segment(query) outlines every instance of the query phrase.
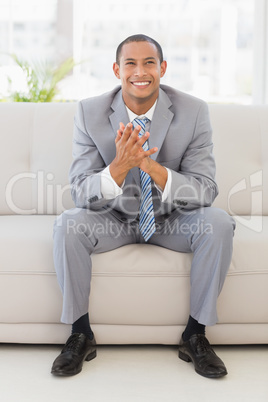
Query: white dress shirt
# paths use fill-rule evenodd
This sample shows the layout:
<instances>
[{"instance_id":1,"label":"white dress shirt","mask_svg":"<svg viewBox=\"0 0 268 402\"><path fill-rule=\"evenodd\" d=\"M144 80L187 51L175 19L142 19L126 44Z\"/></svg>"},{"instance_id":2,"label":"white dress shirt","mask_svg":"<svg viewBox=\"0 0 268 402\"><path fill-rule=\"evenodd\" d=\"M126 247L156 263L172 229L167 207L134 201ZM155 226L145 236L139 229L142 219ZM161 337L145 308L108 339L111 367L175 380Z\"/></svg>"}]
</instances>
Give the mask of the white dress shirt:
<instances>
[{"instance_id":1,"label":"white dress shirt","mask_svg":"<svg viewBox=\"0 0 268 402\"><path fill-rule=\"evenodd\" d=\"M123 193L123 189L125 182L119 187L112 177L110 173L109 165L100 173L101 179L101 193L105 199L113 199L122 194ZM127 107L126 107L128 114L130 123L136 118L143 118L145 117L151 121L152 121L153 114L156 106L157 100L154 105L143 115L138 116L134 113ZM168 175L167 181L164 190L160 189L160 187L156 185L156 187L162 195L162 203L167 199L171 186L171 174L170 169L166 168Z\"/></svg>"}]
</instances>

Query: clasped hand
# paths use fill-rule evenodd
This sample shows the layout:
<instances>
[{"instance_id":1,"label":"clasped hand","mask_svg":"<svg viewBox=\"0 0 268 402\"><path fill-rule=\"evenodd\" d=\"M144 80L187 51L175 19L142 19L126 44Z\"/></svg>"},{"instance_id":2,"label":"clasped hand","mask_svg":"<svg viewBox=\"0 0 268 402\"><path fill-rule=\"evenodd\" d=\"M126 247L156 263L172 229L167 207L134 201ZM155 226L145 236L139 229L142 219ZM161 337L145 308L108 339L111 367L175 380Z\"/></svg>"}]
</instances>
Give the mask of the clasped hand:
<instances>
[{"instance_id":1,"label":"clasped hand","mask_svg":"<svg viewBox=\"0 0 268 402\"><path fill-rule=\"evenodd\" d=\"M157 146L144 152L143 145L150 136L149 132L146 132L140 139L139 134L141 127L137 126L133 129L132 123L128 123L125 127L123 123L120 123L119 130L117 130L117 136L115 141L116 147L116 154L115 158L110 165L110 174L119 187L122 185L130 169L134 167L138 167L145 172L149 174L154 182L160 189L164 190L168 177L168 173L166 168L162 166L157 162L151 159L150 156L158 151Z\"/></svg>"},{"instance_id":2,"label":"clasped hand","mask_svg":"<svg viewBox=\"0 0 268 402\"><path fill-rule=\"evenodd\" d=\"M145 132L145 134L141 137L139 137L139 133L142 128L138 125L133 129L132 123L128 123L125 127L123 123L120 123L120 127L117 131L117 136L115 141L116 147L116 154L115 161L121 169L127 173L130 169L134 167L138 167L147 173L149 173L150 169L150 163L151 159L149 157L158 151L156 147L144 152L143 145L148 139L150 135L149 132Z\"/></svg>"}]
</instances>

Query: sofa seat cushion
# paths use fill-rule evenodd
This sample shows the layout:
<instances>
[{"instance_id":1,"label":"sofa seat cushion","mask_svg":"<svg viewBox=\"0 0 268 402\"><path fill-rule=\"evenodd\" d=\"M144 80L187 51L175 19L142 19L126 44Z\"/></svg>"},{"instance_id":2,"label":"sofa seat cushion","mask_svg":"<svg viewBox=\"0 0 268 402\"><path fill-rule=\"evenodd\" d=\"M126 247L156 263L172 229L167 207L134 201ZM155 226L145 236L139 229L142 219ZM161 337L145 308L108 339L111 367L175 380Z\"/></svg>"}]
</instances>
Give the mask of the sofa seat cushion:
<instances>
[{"instance_id":1,"label":"sofa seat cushion","mask_svg":"<svg viewBox=\"0 0 268 402\"><path fill-rule=\"evenodd\" d=\"M0 322L6 323L35 322L59 322L61 307L61 293L56 280L54 267L52 246L53 242L53 228L54 216L12 216L0 216L0 252L1 256L0 277L0 287L1 299L5 302L0 304Z\"/></svg>"},{"instance_id":2,"label":"sofa seat cushion","mask_svg":"<svg viewBox=\"0 0 268 402\"><path fill-rule=\"evenodd\" d=\"M149 245L129 245L116 250L111 251L107 260L105 253L93 256L94 265L91 295L92 322L112 324L116 322L120 324L137 325L184 325L187 321L189 311L191 254L178 253L155 246ZM218 311L219 323L266 323L268 319L268 245L268 217L261 217L261 227L259 217L250 217L236 217L237 225L234 238L234 248L233 257L224 287L218 301ZM150 265L144 262L151 261Z\"/></svg>"},{"instance_id":3,"label":"sofa seat cushion","mask_svg":"<svg viewBox=\"0 0 268 402\"><path fill-rule=\"evenodd\" d=\"M268 323L268 228L268 216L257 216L236 216L237 225L234 240L234 247L231 265L221 294L218 301L218 311L220 323Z\"/></svg>"},{"instance_id":4,"label":"sofa seat cushion","mask_svg":"<svg viewBox=\"0 0 268 402\"><path fill-rule=\"evenodd\" d=\"M172 326L185 325L189 312L191 254L178 253L156 246L139 244L125 246L107 253L93 255L93 271L90 306L91 322L96 325L117 325ZM39 216L0 216L0 249L2 261L0 268L0 285L1 299L6 301L0 304L0 323L60 323L62 297L57 282L53 262L53 224L56 216ZM254 222L249 226L247 217L238 217L236 233L234 239L234 249L233 258L224 288L219 298L218 307L220 323L268 323L268 246L268 217L263 217L261 231L253 230Z\"/></svg>"}]
</instances>

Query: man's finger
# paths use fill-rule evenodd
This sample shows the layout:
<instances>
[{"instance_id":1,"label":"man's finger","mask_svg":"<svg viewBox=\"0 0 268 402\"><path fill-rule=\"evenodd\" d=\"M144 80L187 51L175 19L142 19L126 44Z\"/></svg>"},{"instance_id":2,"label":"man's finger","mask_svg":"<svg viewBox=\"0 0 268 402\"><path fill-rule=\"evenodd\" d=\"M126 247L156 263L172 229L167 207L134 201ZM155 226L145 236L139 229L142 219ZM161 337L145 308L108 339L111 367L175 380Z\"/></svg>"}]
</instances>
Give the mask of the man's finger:
<instances>
[{"instance_id":1,"label":"man's finger","mask_svg":"<svg viewBox=\"0 0 268 402\"><path fill-rule=\"evenodd\" d=\"M119 124L119 128L121 132L122 130L122 134L125 128L125 125L121 122Z\"/></svg>"},{"instance_id":2,"label":"man's finger","mask_svg":"<svg viewBox=\"0 0 268 402\"><path fill-rule=\"evenodd\" d=\"M119 141L121 140L122 136L123 133L119 130L117 130L117 135L115 140L115 144Z\"/></svg>"},{"instance_id":3,"label":"man's finger","mask_svg":"<svg viewBox=\"0 0 268 402\"><path fill-rule=\"evenodd\" d=\"M129 142L130 146L132 146L137 143L137 142L139 139L139 133L141 129L141 127L140 126L136 126L133 130L130 137L129 138Z\"/></svg>"},{"instance_id":4,"label":"man's finger","mask_svg":"<svg viewBox=\"0 0 268 402\"><path fill-rule=\"evenodd\" d=\"M159 148L155 147L150 149L149 150L144 152L144 157L146 157L150 156L158 151L158 149Z\"/></svg>"},{"instance_id":5,"label":"man's finger","mask_svg":"<svg viewBox=\"0 0 268 402\"><path fill-rule=\"evenodd\" d=\"M143 136L139 138L138 142L137 140L137 145L141 147L144 145L144 144L148 139L150 135L150 133L149 132L145 132Z\"/></svg>"},{"instance_id":6,"label":"man's finger","mask_svg":"<svg viewBox=\"0 0 268 402\"><path fill-rule=\"evenodd\" d=\"M126 143L132 133L132 123L128 123L124 129L123 131L122 138L122 142Z\"/></svg>"}]
</instances>

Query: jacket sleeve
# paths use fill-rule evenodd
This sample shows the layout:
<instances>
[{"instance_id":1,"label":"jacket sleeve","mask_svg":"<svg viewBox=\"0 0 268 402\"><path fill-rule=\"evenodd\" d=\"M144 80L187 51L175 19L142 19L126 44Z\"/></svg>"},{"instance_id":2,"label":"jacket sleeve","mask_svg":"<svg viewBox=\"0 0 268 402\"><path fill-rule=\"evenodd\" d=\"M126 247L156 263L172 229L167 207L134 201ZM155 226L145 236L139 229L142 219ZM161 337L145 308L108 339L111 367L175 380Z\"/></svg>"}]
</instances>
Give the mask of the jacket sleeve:
<instances>
[{"instance_id":1,"label":"jacket sleeve","mask_svg":"<svg viewBox=\"0 0 268 402\"><path fill-rule=\"evenodd\" d=\"M204 206L211 206L218 193L218 188L215 179L216 166L213 154L212 131L209 116L208 107L205 102L201 102L197 115L193 135L191 141L182 158L178 170L171 170L172 178L171 189L165 202L169 203L177 208L190 209L198 208Z\"/></svg>"},{"instance_id":2,"label":"jacket sleeve","mask_svg":"<svg viewBox=\"0 0 268 402\"><path fill-rule=\"evenodd\" d=\"M80 101L78 105L74 120L73 147L73 161L69 173L69 179L71 186L71 192L73 200L76 206L82 208L98 209L108 204L111 200L107 200L102 196L101 189L101 172L107 167L100 153L89 132L87 132L85 123L83 105Z\"/></svg>"}]
</instances>

